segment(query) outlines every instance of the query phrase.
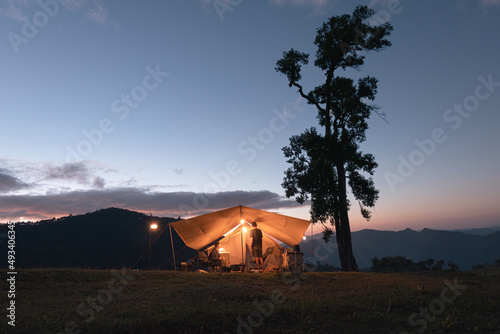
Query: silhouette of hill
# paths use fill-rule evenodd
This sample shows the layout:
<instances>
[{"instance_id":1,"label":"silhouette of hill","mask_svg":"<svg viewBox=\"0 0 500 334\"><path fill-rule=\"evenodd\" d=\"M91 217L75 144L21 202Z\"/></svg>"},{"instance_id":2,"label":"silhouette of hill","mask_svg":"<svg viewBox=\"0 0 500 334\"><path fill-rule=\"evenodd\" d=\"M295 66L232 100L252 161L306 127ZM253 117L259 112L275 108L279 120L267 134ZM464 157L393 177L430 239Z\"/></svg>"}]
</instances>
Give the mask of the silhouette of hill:
<instances>
[{"instance_id":1,"label":"silhouette of hill","mask_svg":"<svg viewBox=\"0 0 500 334\"><path fill-rule=\"evenodd\" d=\"M16 268L39 267L74 267L106 269L128 267L147 269L149 265L149 255L148 250L150 239L150 223L158 223L158 229L151 233L153 243L151 264L151 268L173 269L172 249L168 224L179 219L156 217L128 210L116 208L109 208L90 213L47 220L31 223L16 224ZM366 229L352 233L353 250L360 268L371 268L371 258L401 255L417 262L431 258L437 260L453 261L463 270L468 270L477 264L491 263L500 258L500 232L481 235L452 231L441 231L426 229L419 232L409 229L397 232ZM313 246L316 253L324 259L319 263L327 263L336 267L340 267L335 237L325 244L320 233L314 236ZM173 228L172 235L177 263L196 257L196 252L185 245ZM311 239L301 242L301 247L306 259L311 257ZM7 254L7 244L3 237L0 244L3 254ZM7 231L7 225L0 225L0 236ZM1 266L6 267L6 262L2 261ZM487 230L480 230L481 234L485 234Z\"/></svg>"},{"instance_id":2,"label":"silhouette of hill","mask_svg":"<svg viewBox=\"0 0 500 334\"><path fill-rule=\"evenodd\" d=\"M375 257L398 256L404 256L415 261L421 261L431 258L437 260L453 261L463 270L471 270L472 266L478 264L491 263L500 258L500 231L486 235L476 235L459 232L425 229L419 232L409 229L397 232L366 229L352 233L353 249L359 268L370 268L372 264L371 259ZM328 263L339 268L338 253L334 235L328 244L324 243L320 234L315 236L313 243L314 250ZM301 243L301 248L306 258L311 256L311 240L309 239Z\"/></svg>"},{"instance_id":3,"label":"silhouette of hill","mask_svg":"<svg viewBox=\"0 0 500 334\"><path fill-rule=\"evenodd\" d=\"M157 231L152 231L151 268L173 269L172 250L168 223L179 219L149 216L142 213L116 208L109 208L90 213L30 223L16 224L16 267L20 268L33 267L74 267L108 269L115 268L131 267L145 269L149 268L149 255L147 251L150 241L150 224L154 222L158 225ZM174 248L180 258L186 259L195 257L194 251L186 247L176 232L172 229ZM6 225L0 227L0 233L5 233ZM2 248L6 247L6 243L1 243ZM7 254L6 248L3 254Z\"/></svg>"}]
</instances>

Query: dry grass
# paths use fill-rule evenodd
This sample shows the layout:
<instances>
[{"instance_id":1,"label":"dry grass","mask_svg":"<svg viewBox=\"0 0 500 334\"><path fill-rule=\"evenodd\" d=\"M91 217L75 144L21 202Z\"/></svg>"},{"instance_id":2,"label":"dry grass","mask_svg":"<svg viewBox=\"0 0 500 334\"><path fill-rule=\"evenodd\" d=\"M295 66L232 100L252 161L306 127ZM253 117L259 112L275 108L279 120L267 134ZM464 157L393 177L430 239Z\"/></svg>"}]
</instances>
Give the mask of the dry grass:
<instances>
[{"instance_id":1,"label":"dry grass","mask_svg":"<svg viewBox=\"0 0 500 334\"><path fill-rule=\"evenodd\" d=\"M290 273L268 274L215 273L209 274L159 271L125 272L78 269L27 269L18 271L16 286L16 328L9 326L3 320L0 331L7 333L248 333L394 333L420 331L430 333L500 333L500 271L491 269L473 273L449 272L423 274L424 290L418 274L322 273L304 273L296 276ZM445 296L454 301L442 302L442 292L446 288L445 280L452 283L457 279L459 286L464 287L457 296L450 291ZM7 305L7 284L2 281L2 305ZM420 309L428 308L430 313L419 315Z\"/></svg>"}]
</instances>

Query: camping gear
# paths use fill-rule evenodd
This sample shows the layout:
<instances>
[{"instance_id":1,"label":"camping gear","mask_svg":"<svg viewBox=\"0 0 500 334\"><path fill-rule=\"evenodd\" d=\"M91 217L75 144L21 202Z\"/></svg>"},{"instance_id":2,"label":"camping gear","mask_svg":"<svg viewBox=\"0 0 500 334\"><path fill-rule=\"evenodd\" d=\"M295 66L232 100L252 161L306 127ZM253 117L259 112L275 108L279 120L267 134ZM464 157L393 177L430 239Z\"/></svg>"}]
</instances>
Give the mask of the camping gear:
<instances>
[{"instance_id":1,"label":"camping gear","mask_svg":"<svg viewBox=\"0 0 500 334\"><path fill-rule=\"evenodd\" d=\"M194 271L194 264L191 262L181 262L179 267L180 271Z\"/></svg>"},{"instance_id":2,"label":"camping gear","mask_svg":"<svg viewBox=\"0 0 500 334\"><path fill-rule=\"evenodd\" d=\"M283 266L283 248L278 242L292 247L300 243L305 232L309 225L310 221L243 206L238 206L222 210L175 222L171 224L187 246L197 250L211 250L213 241L219 240L219 252L224 254L225 266L241 265L240 267L249 268L253 267L252 262L254 260L250 250L250 241L249 232L253 221L257 222L257 226L263 233L263 249L269 250L270 254L266 258L267 265L280 268Z\"/></svg>"},{"instance_id":3,"label":"camping gear","mask_svg":"<svg viewBox=\"0 0 500 334\"><path fill-rule=\"evenodd\" d=\"M288 251L283 254L283 267L285 270L294 272L297 271L302 271L303 269L303 258L304 252Z\"/></svg>"}]
</instances>

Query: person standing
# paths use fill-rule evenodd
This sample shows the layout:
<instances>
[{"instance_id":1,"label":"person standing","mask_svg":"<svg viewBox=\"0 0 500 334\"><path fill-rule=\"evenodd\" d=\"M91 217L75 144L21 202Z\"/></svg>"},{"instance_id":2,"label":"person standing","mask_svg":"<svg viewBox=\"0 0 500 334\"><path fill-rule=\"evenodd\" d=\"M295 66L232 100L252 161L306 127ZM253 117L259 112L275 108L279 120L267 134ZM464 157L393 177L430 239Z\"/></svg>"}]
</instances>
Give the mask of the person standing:
<instances>
[{"instance_id":1,"label":"person standing","mask_svg":"<svg viewBox=\"0 0 500 334\"><path fill-rule=\"evenodd\" d=\"M262 272L264 268L263 268L262 247L262 232L261 230L257 228L257 224L255 221L251 223L253 228L250 232L251 244L252 254L255 259L256 263L257 271ZM260 266L262 269L259 269L259 264L260 262Z\"/></svg>"}]
</instances>

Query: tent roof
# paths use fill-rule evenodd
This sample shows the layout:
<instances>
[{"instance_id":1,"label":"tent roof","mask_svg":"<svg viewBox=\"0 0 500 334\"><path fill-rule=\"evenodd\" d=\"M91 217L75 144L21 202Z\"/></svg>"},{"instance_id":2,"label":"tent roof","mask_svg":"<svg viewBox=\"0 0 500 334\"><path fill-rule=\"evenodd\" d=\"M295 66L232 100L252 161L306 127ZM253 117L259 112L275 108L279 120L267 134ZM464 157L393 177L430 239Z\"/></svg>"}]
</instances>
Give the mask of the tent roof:
<instances>
[{"instance_id":1,"label":"tent roof","mask_svg":"<svg viewBox=\"0 0 500 334\"><path fill-rule=\"evenodd\" d=\"M300 243L304 234L310 223L310 221L242 206L235 207L214 212L184 220L171 223L173 227L188 247L199 250L225 234L240 224L240 220L243 219L249 223L256 221L259 229L276 239L291 246L296 245Z\"/></svg>"}]
</instances>

